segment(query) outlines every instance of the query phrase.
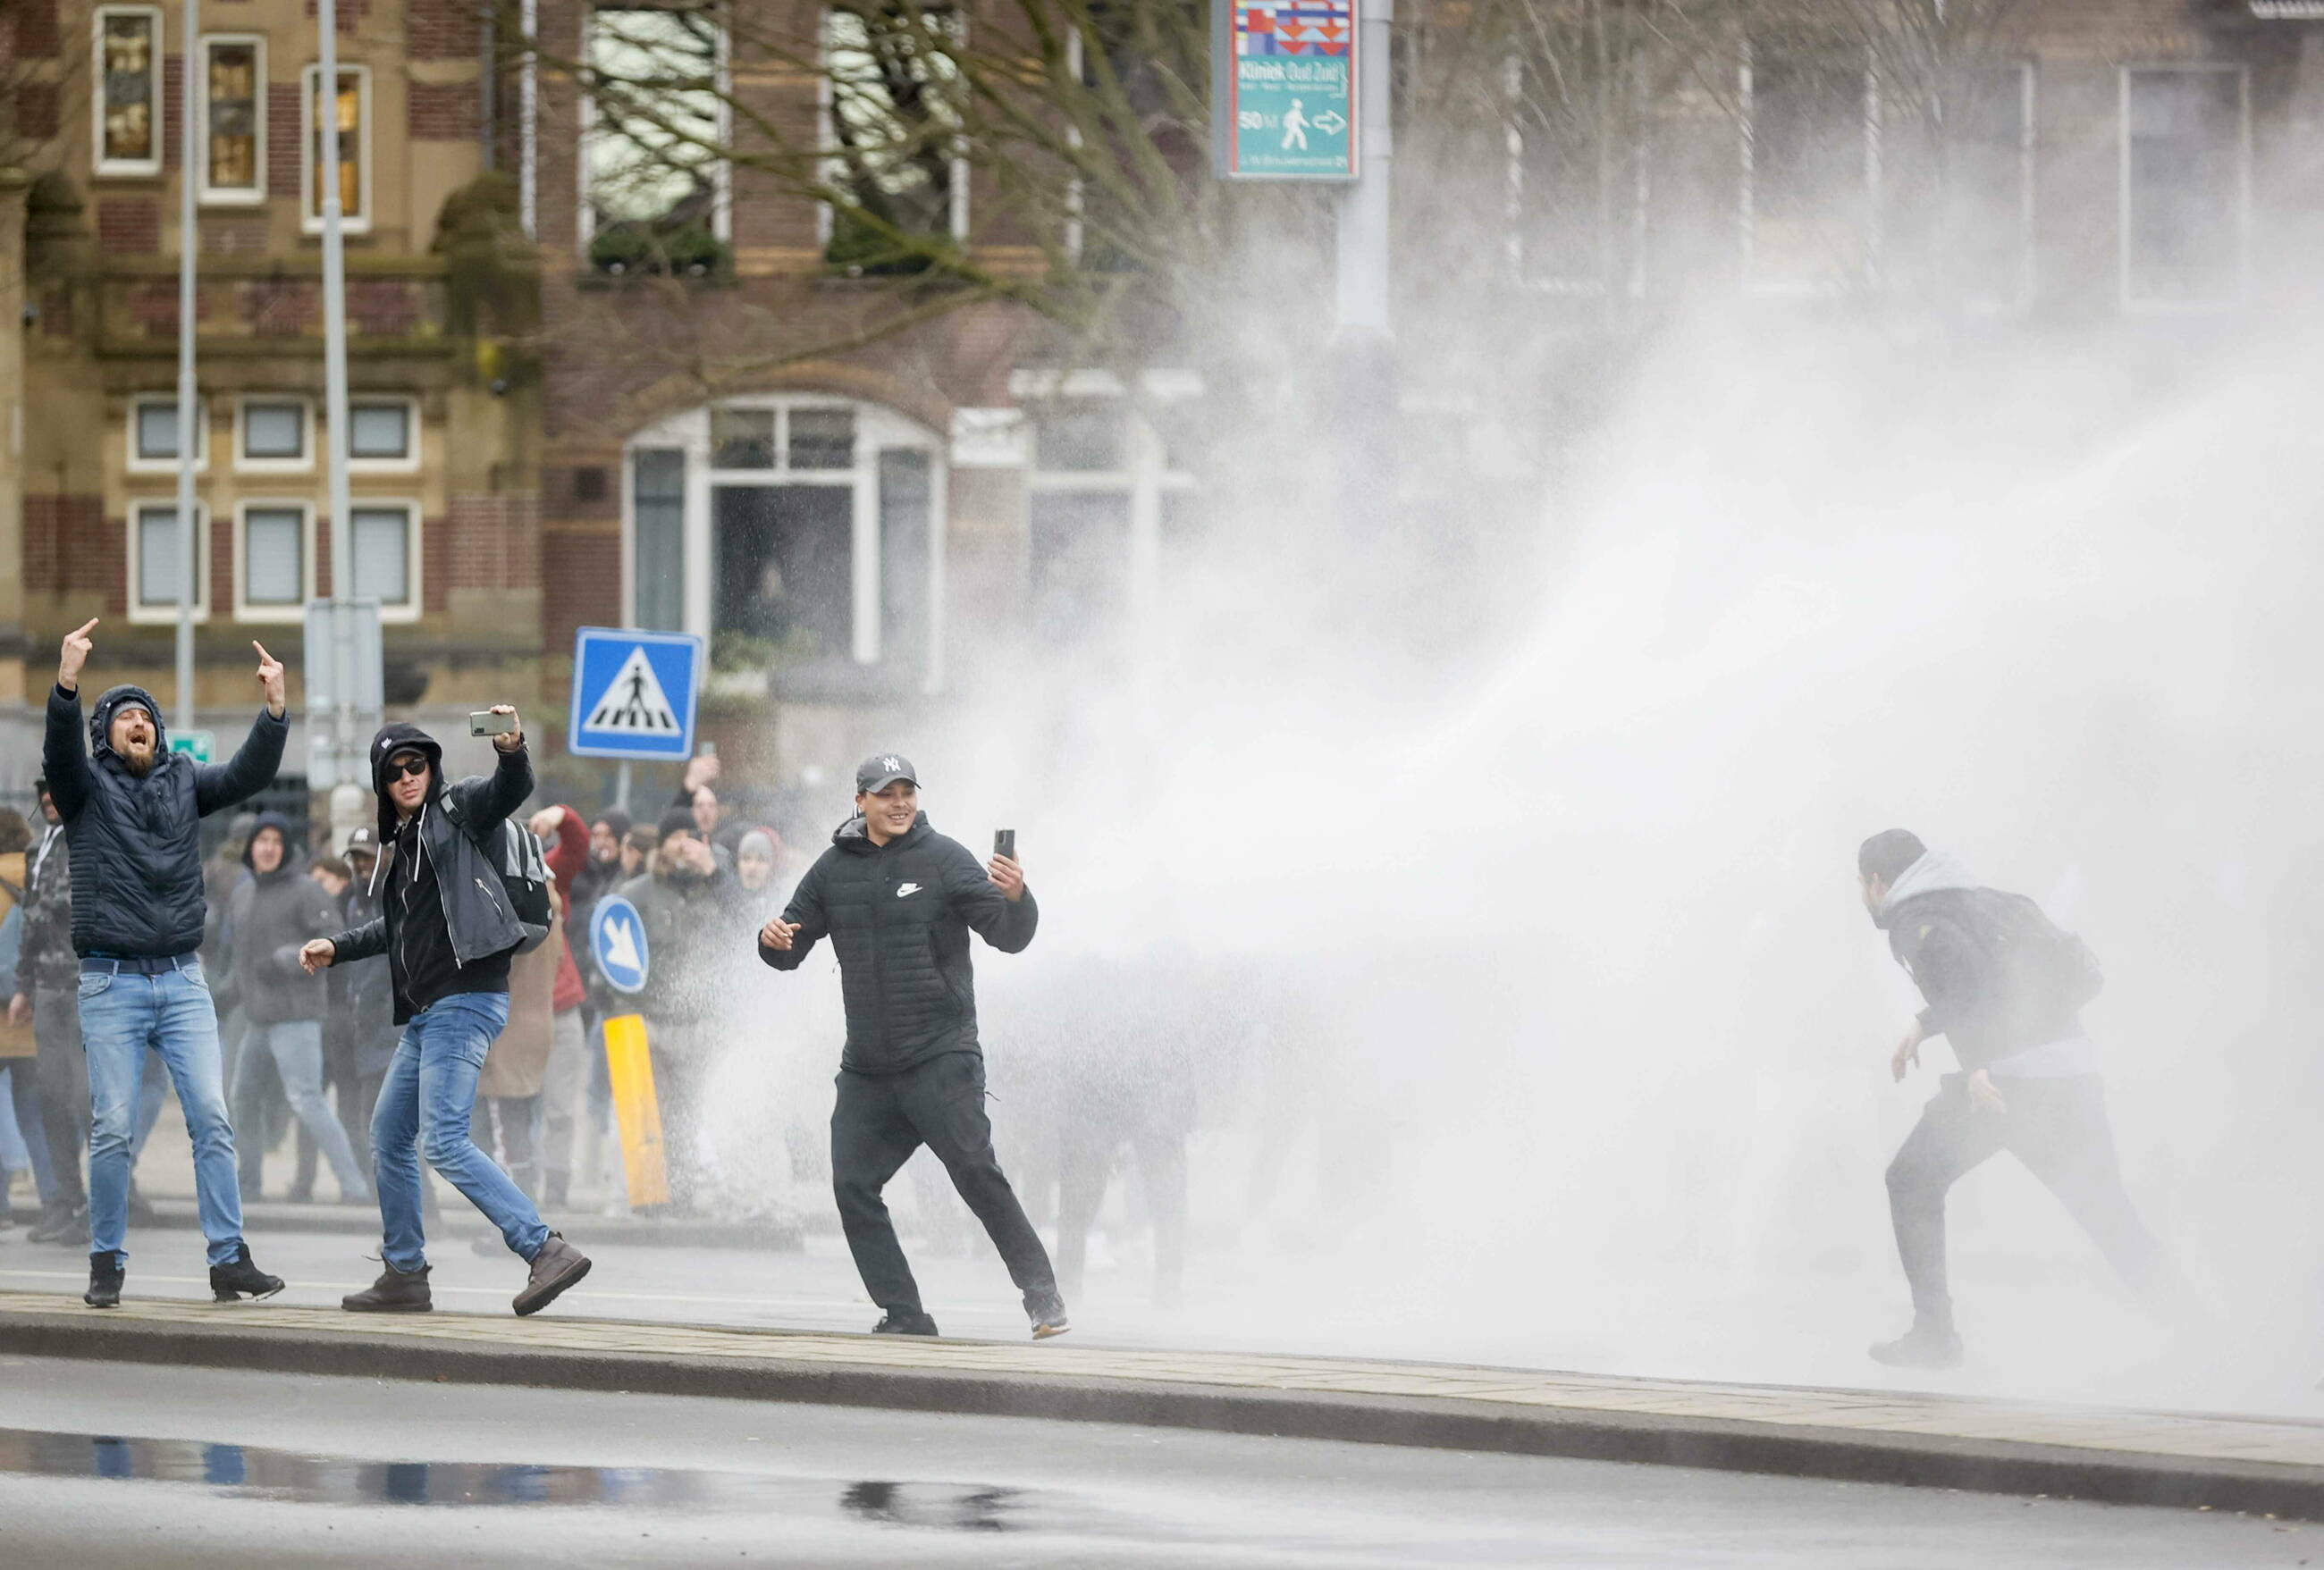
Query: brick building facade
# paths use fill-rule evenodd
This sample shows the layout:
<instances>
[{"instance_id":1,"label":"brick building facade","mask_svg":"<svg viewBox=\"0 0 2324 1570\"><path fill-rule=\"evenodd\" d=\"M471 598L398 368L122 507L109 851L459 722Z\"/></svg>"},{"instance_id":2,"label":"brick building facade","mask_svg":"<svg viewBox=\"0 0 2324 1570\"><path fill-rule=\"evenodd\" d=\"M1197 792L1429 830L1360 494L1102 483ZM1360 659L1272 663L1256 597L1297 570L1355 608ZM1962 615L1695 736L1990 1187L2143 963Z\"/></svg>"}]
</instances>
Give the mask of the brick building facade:
<instances>
[{"instance_id":1,"label":"brick building facade","mask_svg":"<svg viewBox=\"0 0 2324 1570\"><path fill-rule=\"evenodd\" d=\"M1156 363L1141 384L1056 361L1028 312L980 306L841 351L890 282L849 275L830 208L733 170L616 192L619 145L554 69L485 70L490 22L456 0L342 5L349 273L360 589L388 599L391 702L438 726L491 699L511 698L557 725L575 628L627 623L700 633L716 650L712 730L770 779L842 760L997 647L1017 647L1134 595L1156 537L1196 516L1199 464L1142 410L1202 400L1205 366ZM1542 113L1450 129L1458 157L1427 165L1428 126L1412 126L1398 210L1430 216L1399 240L1412 335L1492 332L1510 345L1643 317L1695 290L1787 301L1912 295L1988 321L2116 327L2253 311L2305 280L2323 212L2324 32L2305 0L2018 0L1975 82L1912 105L1877 48L1819 37L1793 4L1779 24L1735 21L1680 75L1642 55L1595 119ZM175 7L24 0L7 43L21 178L0 175L0 257L16 301L0 323L0 399L23 412L0 500L0 787L30 775L31 726L57 638L97 613L102 668L167 689L177 200L186 49ZM215 130L201 182L202 712L223 732L237 726L254 633L297 666L296 601L332 581L323 508L313 19L305 0L214 0L191 76ZM1032 257L971 159L946 173L929 213L980 263L1002 270ZM734 101L810 140L829 95L814 72L752 64L726 78ZM543 54L586 62L601 31L654 10L536 0ZM622 234L681 220L705 232L715 260L696 272L623 265ZM1457 290L1436 289L1440 216L1463 202L1462 233L1481 235ZM1913 133L1944 98L1952 172L1932 187ZM1434 434L1432 390L1408 385L1416 431ZM1531 66L1494 60L1523 100ZM1953 202L1974 246L1941 237Z\"/></svg>"}]
</instances>

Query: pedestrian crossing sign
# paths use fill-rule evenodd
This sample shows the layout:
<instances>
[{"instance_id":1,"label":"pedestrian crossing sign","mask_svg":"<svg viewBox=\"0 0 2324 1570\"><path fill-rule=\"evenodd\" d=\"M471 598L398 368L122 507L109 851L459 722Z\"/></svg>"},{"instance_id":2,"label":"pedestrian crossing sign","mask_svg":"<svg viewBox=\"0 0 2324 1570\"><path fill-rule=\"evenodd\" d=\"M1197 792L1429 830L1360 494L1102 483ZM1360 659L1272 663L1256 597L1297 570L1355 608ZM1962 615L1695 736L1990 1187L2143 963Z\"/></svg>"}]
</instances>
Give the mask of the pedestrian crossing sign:
<instances>
[{"instance_id":1,"label":"pedestrian crossing sign","mask_svg":"<svg viewBox=\"0 0 2324 1570\"><path fill-rule=\"evenodd\" d=\"M656 760L682 760L692 754L704 653L702 639L689 635L601 628L582 628L577 634L567 750L576 756Z\"/></svg>"}]
</instances>

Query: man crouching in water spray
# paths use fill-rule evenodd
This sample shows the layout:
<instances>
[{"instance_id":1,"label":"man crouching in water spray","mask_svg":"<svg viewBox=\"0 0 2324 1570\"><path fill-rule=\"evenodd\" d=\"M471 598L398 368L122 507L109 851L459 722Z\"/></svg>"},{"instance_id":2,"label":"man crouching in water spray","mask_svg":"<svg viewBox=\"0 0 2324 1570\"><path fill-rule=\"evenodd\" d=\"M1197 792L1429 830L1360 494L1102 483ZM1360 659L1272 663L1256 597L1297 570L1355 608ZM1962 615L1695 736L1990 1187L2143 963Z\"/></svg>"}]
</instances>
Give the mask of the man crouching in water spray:
<instances>
[{"instance_id":1,"label":"man crouching in water spray","mask_svg":"<svg viewBox=\"0 0 2324 1570\"><path fill-rule=\"evenodd\" d=\"M361 927L306 943L299 959L309 972L383 954L388 956L396 1024L405 1027L378 1095L372 1127L375 1186L383 1220L382 1274L372 1288L342 1298L347 1312L422 1313L433 1308L422 1226L423 1156L492 1222L511 1251L530 1262L529 1280L512 1303L518 1316L535 1314L588 1273L592 1262L543 1222L532 1202L470 1138L479 1079L489 1049L509 1022L511 959L525 934L505 887L497 854L507 822L532 791L533 776L514 708L500 704L494 775L443 784L441 746L415 726L392 722L380 729L369 755L379 801L378 835L383 852L370 885L383 914Z\"/></svg>"},{"instance_id":2,"label":"man crouching in water spray","mask_svg":"<svg viewBox=\"0 0 2324 1570\"><path fill-rule=\"evenodd\" d=\"M1064 1334L1069 1325L1049 1257L996 1160L985 1104L985 1073L977 1031L968 935L972 928L1001 952L1021 952L1033 939L1038 911L1017 861L1001 854L982 868L967 848L935 831L918 807L916 771L908 759L889 753L867 758L857 769L855 813L801 880L784 912L760 929L760 957L777 970L796 970L819 939L830 935L840 964L847 1033L832 1123L834 1187L844 1233L868 1295L885 1311L874 1333L936 1336L881 1196L885 1185L924 1142L942 1160L958 1192L986 1229L1021 1293L1036 1340Z\"/></svg>"},{"instance_id":3,"label":"man crouching in water spray","mask_svg":"<svg viewBox=\"0 0 2324 1570\"><path fill-rule=\"evenodd\" d=\"M2120 1175L2095 1048L2084 1033L2078 1014L2103 985L2095 963L2080 940L2057 929L2032 899L1978 886L1958 858L1926 849L1910 831L1892 828L1863 842L1858 859L1864 903L1928 1004L1891 1057L1893 1077L1902 1081L1926 1039L1949 1037L1961 1070L1947 1076L1886 1171L1893 1223L1915 1312L1907 1335L1869 1348L1874 1360L1894 1366L1950 1369L1963 1360L1948 1287L1944 1207L1950 1186L1996 1153L2009 1150L2056 1195L2125 1281L2151 1301L2168 1295L2174 1282L2158 1245L2133 1208Z\"/></svg>"}]
</instances>

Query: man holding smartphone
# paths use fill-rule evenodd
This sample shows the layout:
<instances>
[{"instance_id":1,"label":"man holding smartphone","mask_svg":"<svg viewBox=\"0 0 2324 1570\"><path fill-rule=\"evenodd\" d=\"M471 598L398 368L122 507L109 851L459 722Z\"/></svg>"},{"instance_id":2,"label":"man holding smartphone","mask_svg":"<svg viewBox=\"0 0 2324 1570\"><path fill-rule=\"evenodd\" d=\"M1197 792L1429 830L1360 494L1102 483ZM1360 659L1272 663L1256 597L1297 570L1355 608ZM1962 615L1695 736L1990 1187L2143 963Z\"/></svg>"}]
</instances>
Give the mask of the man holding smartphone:
<instances>
[{"instance_id":1,"label":"man holding smartphone","mask_svg":"<svg viewBox=\"0 0 2324 1570\"><path fill-rule=\"evenodd\" d=\"M968 935L972 929L1001 952L1022 952L1035 935L1038 911L1014 856L999 855L982 868L964 846L935 831L919 808L916 769L899 754L875 754L858 767L854 815L834 833L832 844L801 879L786 910L759 931L760 957L777 970L796 970L819 939L830 935L840 964L847 1033L832 1123L834 1187L844 1233L867 1292L884 1311L874 1333L936 1336L881 1195L887 1182L923 1143L943 1161L958 1192L987 1230L1021 1293L1036 1340L1065 1333L1069 1325L1050 1259L996 1160L985 1104L985 1074L977 1029Z\"/></svg>"},{"instance_id":2,"label":"man holding smartphone","mask_svg":"<svg viewBox=\"0 0 2324 1570\"><path fill-rule=\"evenodd\" d=\"M353 1312L425 1312L432 1307L422 1224L423 1156L492 1222L509 1248L530 1263L529 1280L512 1304L519 1316L536 1313L587 1274L592 1262L543 1223L533 1203L470 1138L479 1078L488 1051L509 1019L511 961L524 934L503 875L503 826L531 793L533 777L515 709L502 704L471 719L472 734L491 735L498 757L494 774L444 784L440 745L416 726L392 722L379 730L369 750L379 802L377 833L384 852L370 880L383 914L362 926L305 944L300 960L309 972L383 954L388 958L395 1023L404 1030L380 1090L371 1129L375 1183L383 1220L383 1273L372 1288L343 1298L343 1308Z\"/></svg>"}]
</instances>

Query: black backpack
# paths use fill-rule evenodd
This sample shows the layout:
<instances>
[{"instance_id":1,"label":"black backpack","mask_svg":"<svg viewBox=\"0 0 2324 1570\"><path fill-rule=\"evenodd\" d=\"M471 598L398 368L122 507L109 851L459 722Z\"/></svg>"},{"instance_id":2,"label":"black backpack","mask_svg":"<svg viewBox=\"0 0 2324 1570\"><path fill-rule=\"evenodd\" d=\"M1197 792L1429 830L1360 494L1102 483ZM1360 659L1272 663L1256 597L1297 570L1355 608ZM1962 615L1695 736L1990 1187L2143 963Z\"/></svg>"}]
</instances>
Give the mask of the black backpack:
<instances>
[{"instance_id":1,"label":"black backpack","mask_svg":"<svg viewBox=\"0 0 2324 1570\"><path fill-rule=\"evenodd\" d=\"M2013 1002L2043 1015L2071 1015L2094 999L2103 988L2106 978L2095 956L2080 936L2059 928L2031 897L1993 889L1978 889L1970 905L1975 916L1970 927L1978 943L1995 961L2003 988Z\"/></svg>"},{"instance_id":2,"label":"black backpack","mask_svg":"<svg viewBox=\"0 0 2324 1570\"><path fill-rule=\"evenodd\" d=\"M533 953L548 938L553 918L549 876L538 839L512 817L502 822L496 843L488 844L469 835L500 876L512 911L523 932L513 951L519 955ZM443 804L456 823L461 819L447 794ZM463 822L462 832L470 832Z\"/></svg>"}]
</instances>

